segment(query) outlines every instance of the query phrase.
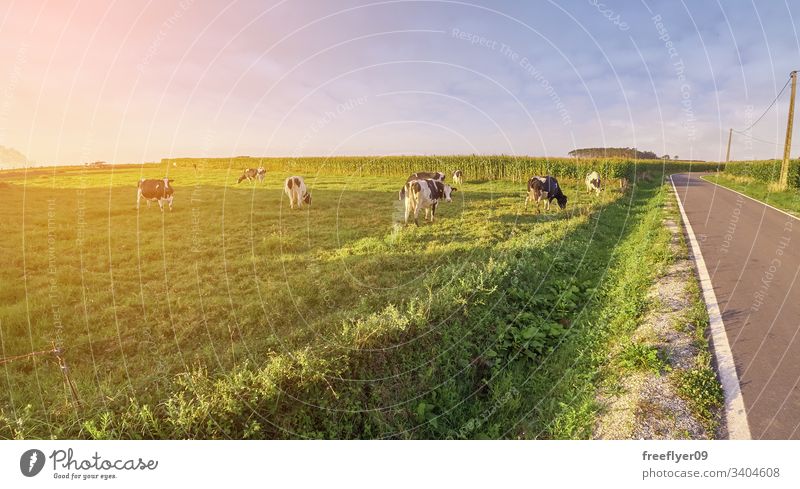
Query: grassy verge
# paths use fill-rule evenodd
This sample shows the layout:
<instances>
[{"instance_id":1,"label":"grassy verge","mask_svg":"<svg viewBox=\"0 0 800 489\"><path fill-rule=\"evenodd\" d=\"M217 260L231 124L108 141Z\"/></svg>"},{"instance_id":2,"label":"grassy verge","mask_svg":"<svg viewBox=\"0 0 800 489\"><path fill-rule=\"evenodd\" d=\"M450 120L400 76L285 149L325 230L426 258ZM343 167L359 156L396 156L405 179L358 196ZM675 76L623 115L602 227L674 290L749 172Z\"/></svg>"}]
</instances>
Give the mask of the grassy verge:
<instances>
[{"instance_id":1,"label":"grassy verge","mask_svg":"<svg viewBox=\"0 0 800 489\"><path fill-rule=\"evenodd\" d=\"M774 184L758 181L748 177L735 176L731 176L722 174L704 176L703 178L709 181L742 193L755 199L766 203L800 217L800 191L794 188L789 189L784 191L776 190Z\"/></svg>"},{"instance_id":2,"label":"grassy verge","mask_svg":"<svg viewBox=\"0 0 800 489\"><path fill-rule=\"evenodd\" d=\"M722 388L713 364L709 340L710 336L708 313L697 276L693 273L687 283L686 290L691 304L682 320L675 326L680 329L690 328L688 333L692 334L694 345L698 352L694 364L690 369L677 371L673 375L672 381L679 395L689 403L693 413L711 436L719 436L719 423L724 400ZM668 212L668 216L676 223L681 223L681 217L676 203ZM684 233L681 231L679 245L681 253L688 257L688 247Z\"/></svg>"}]
</instances>

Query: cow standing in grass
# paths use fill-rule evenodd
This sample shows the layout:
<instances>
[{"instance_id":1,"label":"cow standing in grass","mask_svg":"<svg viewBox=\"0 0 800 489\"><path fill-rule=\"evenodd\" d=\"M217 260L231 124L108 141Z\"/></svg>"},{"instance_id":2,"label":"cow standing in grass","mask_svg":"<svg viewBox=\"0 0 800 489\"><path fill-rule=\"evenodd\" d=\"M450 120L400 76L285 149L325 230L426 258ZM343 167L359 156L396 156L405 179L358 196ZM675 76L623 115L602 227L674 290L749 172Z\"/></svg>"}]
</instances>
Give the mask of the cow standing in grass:
<instances>
[{"instance_id":1,"label":"cow standing in grass","mask_svg":"<svg viewBox=\"0 0 800 489\"><path fill-rule=\"evenodd\" d=\"M526 198L525 207L527 208L528 203L532 201L536 202L537 212L540 212L539 204L541 200L545 200L545 209L549 211L551 201L556 200L561 210L566 209L567 198L562 192L557 180L554 177L548 176L543 177L539 176L533 176L528 183L528 193Z\"/></svg>"},{"instance_id":2,"label":"cow standing in grass","mask_svg":"<svg viewBox=\"0 0 800 489\"><path fill-rule=\"evenodd\" d=\"M240 183L245 180L252 181L257 178L259 182L263 182L266 172L266 170L262 167L258 168L251 168L245 169L238 179L236 183Z\"/></svg>"},{"instance_id":3,"label":"cow standing in grass","mask_svg":"<svg viewBox=\"0 0 800 489\"><path fill-rule=\"evenodd\" d=\"M461 170L456 170L453 174L453 180L454 184L459 184L459 185L463 184L463 171Z\"/></svg>"},{"instance_id":4,"label":"cow standing in grass","mask_svg":"<svg viewBox=\"0 0 800 489\"><path fill-rule=\"evenodd\" d=\"M600 175L595 171L593 171L587 175L585 179L585 184L588 192L595 192L599 194L601 190L601 184Z\"/></svg>"},{"instance_id":5,"label":"cow standing in grass","mask_svg":"<svg viewBox=\"0 0 800 489\"><path fill-rule=\"evenodd\" d=\"M418 215L421 209L425 209L425 219L428 220L429 214L431 223L433 222L438 202L443 199L447 202L452 202L451 198L452 192L458 190L438 180L428 179L422 180L413 180L405 184L405 223L408 224L409 215L413 214L415 223L418 225Z\"/></svg>"},{"instance_id":6,"label":"cow standing in grass","mask_svg":"<svg viewBox=\"0 0 800 489\"><path fill-rule=\"evenodd\" d=\"M422 180L431 179L436 181L445 182L445 174L441 172L415 172L407 178L406 183L416 180ZM401 201L405 199L406 193L406 187L404 186L399 192L399 200Z\"/></svg>"},{"instance_id":7,"label":"cow standing in grass","mask_svg":"<svg viewBox=\"0 0 800 489\"><path fill-rule=\"evenodd\" d=\"M290 201L290 208L294 209L296 205L301 210L303 203L311 205L311 195L308 193L307 188L302 177L298 176L291 176L286 179L284 185L284 190Z\"/></svg>"},{"instance_id":8,"label":"cow standing in grass","mask_svg":"<svg viewBox=\"0 0 800 489\"><path fill-rule=\"evenodd\" d=\"M165 178L161 179L141 179L137 185L137 211L139 208L141 199L144 198L147 202L148 208L151 201L157 201L162 212L163 212L163 203L167 202L171 212L173 208L174 189L171 185L172 179Z\"/></svg>"}]
</instances>

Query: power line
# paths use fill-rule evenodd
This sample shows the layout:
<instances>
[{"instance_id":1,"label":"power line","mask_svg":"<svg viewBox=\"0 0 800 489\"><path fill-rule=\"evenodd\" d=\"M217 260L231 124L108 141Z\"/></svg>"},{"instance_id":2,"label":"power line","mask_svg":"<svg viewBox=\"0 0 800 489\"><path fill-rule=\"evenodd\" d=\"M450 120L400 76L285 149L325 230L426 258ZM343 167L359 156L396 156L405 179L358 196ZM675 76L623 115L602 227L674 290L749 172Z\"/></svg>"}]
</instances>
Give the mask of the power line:
<instances>
[{"instance_id":1,"label":"power line","mask_svg":"<svg viewBox=\"0 0 800 489\"><path fill-rule=\"evenodd\" d=\"M752 140L767 144L769 144L777 146L781 146L781 143L770 141L765 140L757 138L748 133L740 131L734 129L733 132L744 136L747 137Z\"/></svg>"},{"instance_id":2,"label":"power line","mask_svg":"<svg viewBox=\"0 0 800 489\"><path fill-rule=\"evenodd\" d=\"M791 80L791 76L786 82L786 83L775 98L764 111L758 119L746 128L740 131L734 130L734 131L739 133L748 131L750 129L758 123L774 105L785 90Z\"/></svg>"}]
</instances>

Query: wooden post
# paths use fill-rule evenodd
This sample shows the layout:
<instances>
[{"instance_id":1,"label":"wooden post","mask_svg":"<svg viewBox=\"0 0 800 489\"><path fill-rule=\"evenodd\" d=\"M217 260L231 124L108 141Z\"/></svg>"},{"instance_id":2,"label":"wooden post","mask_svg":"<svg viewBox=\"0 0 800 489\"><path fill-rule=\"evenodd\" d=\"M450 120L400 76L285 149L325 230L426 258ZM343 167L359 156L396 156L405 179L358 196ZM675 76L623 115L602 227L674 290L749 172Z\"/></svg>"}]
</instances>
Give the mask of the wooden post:
<instances>
[{"instance_id":1,"label":"wooden post","mask_svg":"<svg viewBox=\"0 0 800 489\"><path fill-rule=\"evenodd\" d=\"M729 138L727 146L726 161L726 163L730 161L730 153L732 137L732 128L730 128L729 133Z\"/></svg>"},{"instance_id":2,"label":"wooden post","mask_svg":"<svg viewBox=\"0 0 800 489\"><path fill-rule=\"evenodd\" d=\"M788 175L793 125L794 111L794 107L796 91L797 71L792 71L790 75L791 77L791 91L788 115L787 130L786 134L784 151L779 184L781 190L786 190L788 187Z\"/></svg>"}]
</instances>

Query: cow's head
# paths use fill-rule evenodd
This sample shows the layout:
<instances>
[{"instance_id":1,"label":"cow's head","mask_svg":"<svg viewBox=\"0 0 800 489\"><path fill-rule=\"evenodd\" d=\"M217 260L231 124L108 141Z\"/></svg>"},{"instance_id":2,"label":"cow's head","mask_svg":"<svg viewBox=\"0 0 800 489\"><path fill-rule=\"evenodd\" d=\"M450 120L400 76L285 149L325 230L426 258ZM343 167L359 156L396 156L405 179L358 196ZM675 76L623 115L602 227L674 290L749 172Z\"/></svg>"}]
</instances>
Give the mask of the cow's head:
<instances>
[{"instance_id":1,"label":"cow's head","mask_svg":"<svg viewBox=\"0 0 800 489\"><path fill-rule=\"evenodd\" d=\"M559 206L562 210L566 208L568 198L563 194L559 194L559 195L555 197Z\"/></svg>"},{"instance_id":2,"label":"cow's head","mask_svg":"<svg viewBox=\"0 0 800 489\"><path fill-rule=\"evenodd\" d=\"M457 189L445 184L444 187L444 195L446 202L452 202L452 193L456 191Z\"/></svg>"},{"instance_id":3,"label":"cow's head","mask_svg":"<svg viewBox=\"0 0 800 489\"><path fill-rule=\"evenodd\" d=\"M311 197L310 193L306 192L303 197L303 202L308 205L311 205Z\"/></svg>"}]
</instances>

